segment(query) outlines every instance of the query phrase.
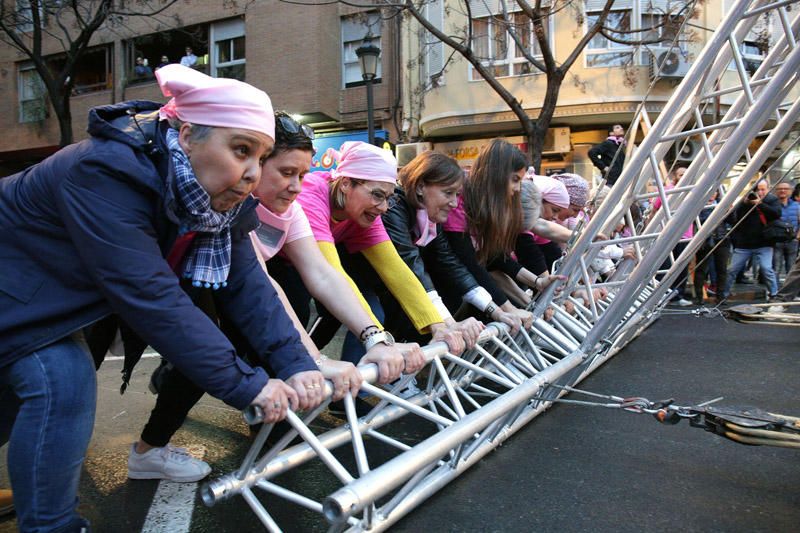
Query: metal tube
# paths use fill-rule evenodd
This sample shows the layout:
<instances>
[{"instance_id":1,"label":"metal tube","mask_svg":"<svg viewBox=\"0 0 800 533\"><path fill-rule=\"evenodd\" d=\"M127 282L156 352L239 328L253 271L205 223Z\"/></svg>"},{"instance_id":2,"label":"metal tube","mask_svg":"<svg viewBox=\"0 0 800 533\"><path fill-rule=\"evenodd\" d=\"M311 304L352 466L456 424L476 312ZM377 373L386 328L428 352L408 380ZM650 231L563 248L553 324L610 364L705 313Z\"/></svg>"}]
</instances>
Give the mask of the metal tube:
<instances>
[{"instance_id":1,"label":"metal tube","mask_svg":"<svg viewBox=\"0 0 800 533\"><path fill-rule=\"evenodd\" d=\"M445 429L430 437L404 454L389 461L334 493L324 500L323 507L326 518L332 522L338 522L359 511L366 505L392 490L411 477L415 472L434 461L487 426L493 421L507 413L536 394L546 383L583 363L585 353L576 351L558 363L524 382L501 397L494 400Z\"/></svg>"}]
</instances>

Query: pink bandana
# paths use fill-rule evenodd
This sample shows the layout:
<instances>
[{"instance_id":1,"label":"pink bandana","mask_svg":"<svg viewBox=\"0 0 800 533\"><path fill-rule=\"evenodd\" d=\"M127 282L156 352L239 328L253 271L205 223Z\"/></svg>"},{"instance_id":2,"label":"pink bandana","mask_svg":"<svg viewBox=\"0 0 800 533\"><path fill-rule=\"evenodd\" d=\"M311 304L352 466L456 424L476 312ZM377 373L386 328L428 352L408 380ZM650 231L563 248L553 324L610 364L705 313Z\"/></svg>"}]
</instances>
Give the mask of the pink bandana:
<instances>
[{"instance_id":1,"label":"pink bandana","mask_svg":"<svg viewBox=\"0 0 800 533\"><path fill-rule=\"evenodd\" d=\"M213 78L193 69L177 64L171 64L156 70L155 74L164 96L172 96L171 100L161 108L159 115L161 119L177 118L185 122L201 125L244 129L263 133L273 139L275 138L275 118L270 99L266 93L250 85L237 80L222 78Z\"/></svg>"},{"instance_id":2,"label":"pink bandana","mask_svg":"<svg viewBox=\"0 0 800 533\"><path fill-rule=\"evenodd\" d=\"M331 173L334 179L341 176L368 181L385 182L395 184L397 177L397 162L394 156L390 151L359 141L348 141L343 143L339 151L332 149L328 151L338 163L336 167Z\"/></svg>"},{"instance_id":3,"label":"pink bandana","mask_svg":"<svg viewBox=\"0 0 800 533\"><path fill-rule=\"evenodd\" d=\"M535 175L532 179L542 195L542 199L564 209L570 208L570 197L564 184L554 178L546 176L541 176Z\"/></svg>"}]
</instances>

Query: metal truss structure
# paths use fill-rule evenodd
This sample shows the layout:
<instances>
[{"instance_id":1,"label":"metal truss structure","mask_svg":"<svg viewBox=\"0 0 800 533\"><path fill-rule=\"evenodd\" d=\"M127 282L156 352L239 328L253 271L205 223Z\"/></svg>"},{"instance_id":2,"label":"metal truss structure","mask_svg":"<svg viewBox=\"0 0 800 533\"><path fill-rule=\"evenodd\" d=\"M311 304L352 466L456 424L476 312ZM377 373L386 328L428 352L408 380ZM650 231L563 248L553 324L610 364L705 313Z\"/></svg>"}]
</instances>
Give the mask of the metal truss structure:
<instances>
[{"instance_id":1,"label":"metal truss structure","mask_svg":"<svg viewBox=\"0 0 800 533\"><path fill-rule=\"evenodd\" d=\"M577 229L557 270L568 277L559 293L552 284L532 304L535 319L531 328L512 337L504 325L492 324L485 330L477 347L459 357L449 353L442 342L423 348L429 363L423 389L413 395L401 394L412 376L406 376L391 391L375 386L377 371L374 365L359 367L366 380L363 390L379 400L369 415L357 419L352 398L346 398L347 424L318 435L308 427L326 406L300 416L290 412L287 419L293 429L270 448L264 448L271 427L263 427L239 470L204 484L202 497L208 506L240 494L269 531L281 530L255 493L256 489L269 495L267 502L280 498L323 514L333 531L384 531L487 454L628 343L657 318L670 297L670 287L711 232L720 223L800 118L800 102L796 88L800 69L800 49L797 44L800 15L797 1L737 0L702 51L636 151L627 159L625 170L588 222ZM278 483L274 478L312 460L321 462L338 481L338 489L327 495L310 496ZM702 148L677 187L667 190L662 183L665 156L690 137L700 140ZM748 73L740 51L755 23L771 16L773 32L768 53L755 73ZM635 246L636 258L618 263L614 275L604 280L591 267L603 247L611 245ZM657 196L663 205L653 216L637 224L629 208ZM392 427L401 423L425 429L415 443L392 435ZM601 241L623 217L635 231L631 236ZM678 256L671 254L693 220L699 229ZM719 200L703 224L696 219L715 190ZM709 109L726 109L724 116L711 121ZM722 77L738 79L734 86L719 87ZM345 455L356 465L349 470L343 464ZM286 447L297 434L302 443ZM392 451L387 452L373 453L380 446Z\"/></svg>"}]
</instances>

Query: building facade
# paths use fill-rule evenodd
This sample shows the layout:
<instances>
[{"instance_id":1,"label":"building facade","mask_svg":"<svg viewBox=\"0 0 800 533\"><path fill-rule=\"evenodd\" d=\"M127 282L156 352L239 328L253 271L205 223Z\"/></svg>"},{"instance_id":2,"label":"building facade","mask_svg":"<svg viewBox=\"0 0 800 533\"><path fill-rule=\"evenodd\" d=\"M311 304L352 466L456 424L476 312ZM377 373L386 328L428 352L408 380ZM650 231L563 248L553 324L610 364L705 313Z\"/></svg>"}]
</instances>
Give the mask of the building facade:
<instances>
[{"instance_id":1,"label":"building facade","mask_svg":"<svg viewBox=\"0 0 800 533\"><path fill-rule=\"evenodd\" d=\"M654 29L637 34L649 39L655 36L665 39L664 43L628 46L598 34L588 42L564 80L544 147L543 172L572 171L589 178L597 174L587 156L588 148L605 139L612 124L631 125L642 101L653 122L728 9L728 0L691 3L692 9L683 9L689 3L678 0L615 0L606 25L619 31L618 38L629 38L630 31ZM404 29L404 55L418 60L405 63L409 67L402 77L404 84L404 122L408 140L422 142L418 149L398 147L410 155L420 149L433 148L450 154L468 168L481 146L493 137L502 136L526 149L523 130L515 114L467 60L420 27L416 20L410 19ZM530 64L502 23L510 18L523 45L528 46L534 56L542 57L530 20L514 1L486 0L433 0L423 8L428 21L468 46L494 74L496 80L521 102L530 117L538 116L545 98L546 76ZM576 3L555 2L545 25L548 41L557 64L565 62L604 7L604 0L582 0ZM767 52L772 21L766 20L743 40L740 51L747 67L755 69ZM709 124L721 116L733 101L723 93L703 117ZM674 154L674 159L690 162L700 145L689 143L682 152ZM733 68L718 80L721 88L740 82ZM663 54L671 54L669 62L656 71L656 64ZM504 5L509 18L503 17Z\"/></svg>"},{"instance_id":2,"label":"building facade","mask_svg":"<svg viewBox=\"0 0 800 533\"><path fill-rule=\"evenodd\" d=\"M162 61L180 62L189 47L196 60L193 67L210 75L239 78L268 92L275 108L299 115L319 133L365 130L367 119L366 93L355 52L368 36L371 43L381 48L381 59L374 87L374 115L376 128L396 137L401 104L398 51L399 21L382 19L378 12L337 5L302 6L273 0L250 2L223 2L207 0L180 1L156 17L129 17L122 21L109 21L95 33L90 46L74 69L71 102L73 139L84 139L89 108L137 98L165 102L152 73ZM37 161L59 149L59 125L37 73L28 57L5 43L0 48L0 127L5 133L0 139L0 176L7 175ZM64 59L62 43L51 37L42 40L42 56L55 67ZM59 20L45 18L45 29L56 34ZM17 29L24 39L31 37L31 25L19 24ZM6 8L19 10L26 2L3 0Z\"/></svg>"}]
</instances>

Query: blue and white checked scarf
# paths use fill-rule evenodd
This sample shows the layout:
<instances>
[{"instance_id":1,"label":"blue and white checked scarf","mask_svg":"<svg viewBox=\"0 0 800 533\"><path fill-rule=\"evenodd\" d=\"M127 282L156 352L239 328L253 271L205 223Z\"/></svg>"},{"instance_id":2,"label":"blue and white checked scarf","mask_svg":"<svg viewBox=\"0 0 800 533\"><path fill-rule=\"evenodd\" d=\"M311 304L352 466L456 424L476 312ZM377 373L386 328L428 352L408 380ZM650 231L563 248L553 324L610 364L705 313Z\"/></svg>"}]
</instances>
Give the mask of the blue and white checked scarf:
<instances>
[{"instance_id":1,"label":"blue and white checked scarf","mask_svg":"<svg viewBox=\"0 0 800 533\"><path fill-rule=\"evenodd\" d=\"M230 227L241 209L241 204L224 213L215 212L211 207L210 196L197 181L188 158L178 142L179 134L175 129L169 128L166 136L174 171L174 180L168 179L165 206L169 218L180 226L179 233L197 232L191 247L184 260L183 269L183 276L193 280L192 285L216 289L226 286L231 262L231 244Z\"/></svg>"}]
</instances>

